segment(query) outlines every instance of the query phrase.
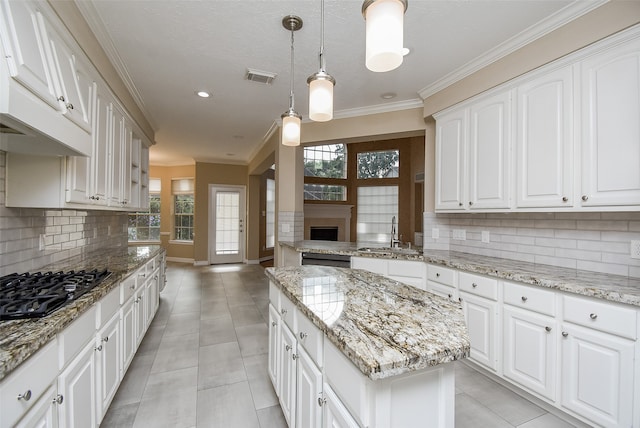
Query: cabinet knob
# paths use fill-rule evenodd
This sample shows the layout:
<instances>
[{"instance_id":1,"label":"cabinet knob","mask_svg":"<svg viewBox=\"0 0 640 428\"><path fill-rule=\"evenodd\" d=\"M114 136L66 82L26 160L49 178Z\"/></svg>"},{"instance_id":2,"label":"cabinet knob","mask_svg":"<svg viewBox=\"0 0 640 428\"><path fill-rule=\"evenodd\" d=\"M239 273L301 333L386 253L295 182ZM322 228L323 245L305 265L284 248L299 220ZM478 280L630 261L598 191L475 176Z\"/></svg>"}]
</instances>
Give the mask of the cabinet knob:
<instances>
[{"instance_id":1,"label":"cabinet knob","mask_svg":"<svg viewBox=\"0 0 640 428\"><path fill-rule=\"evenodd\" d=\"M528 299L528 297L524 296L521 297L522 302L526 302Z\"/></svg>"},{"instance_id":2,"label":"cabinet knob","mask_svg":"<svg viewBox=\"0 0 640 428\"><path fill-rule=\"evenodd\" d=\"M132 290L136 289L135 288L135 285L131 285L129 288Z\"/></svg>"},{"instance_id":3,"label":"cabinet knob","mask_svg":"<svg viewBox=\"0 0 640 428\"><path fill-rule=\"evenodd\" d=\"M287 352L291 350L291 346L290 345L286 345L285 348L285 349Z\"/></svg>"},{"instance_id":4,"label":"cabinet knob","mask_svg":"<svg viewBox=\"0 0 640 428\"><path fill-rule=\"evenodd\" d=\"M282 310L281 308L281 313L282 315L286 315L287 311L287 310L283 308Z\"/></svg>"},{"instance_id":5,"label":"cabinet knob","mask_svg":"<svg viewBox=\"0 0 640 428\"><path fill-rule=\"evenodd\" d=\"M274 321L272 321L272 326L275 327L277 326L277 323Z\"/></svg>"},{"instance_id":6,"label":"cabinet knob","mask_svg":"<svg viewBox=\"0 0 640 428\"><path fill-rule=\"evenodd\" d=\"M308 336L309 335L305 332L300 332L299 335L300 339L303 340L307 338Z\"/></svg>"},{"instance_id":7,"label":"cabinet knob","mask_svg":"<svg viewBox=\"0 0 640 428\"><path fill-rule=\"evenodd\" d=\"M317 401L318 401L318 405L321 407L325 404L327 400L325 399L327 398L319 397Z\"/></svg>"},{"instance_id":8,"label":"cabinet knob","mask_svg":"<svg viewBox=\"0 0 640 428\"><path fill-rule=\"evenodd\" d=\"M103 346L102 345L98 345L100 346L94 348L94 350L99 352L102 351Z\"/></svg>"},{"instance_id":9,"label":"cabinet knob","mask_svg":"<svg viewBox=\"0 0 640 428\"><path fill-rule=\"evenodd\" d=\"M563 203L564 202L568 202L568 196L567 198L566 196L562 198Z\"/></svg>"},{"instance_id":10,"label":"cabinet knob","mask_svg":"<svg viewBox=\"0 0 640 428\"><path fill-rule=\"evenodd\" d=\"M475 288L477 287L477 283L472 283L472 287Z\"/></svg>"},{"instance_id":11,"label":"cabinet knob","mask_svg":"<svg viewBox=\"0 0 640 428\"><path fill-rule=\"evenodd\" d=\"M292 354L292 358L294 361L297 360L298 357L297 354Z\"/></svg>"},{"instance_id":12,"label":"cabinet knob","mask_svg":"<svg viewBox=\"0 0 640 428\"><path fill-rule=\"evenodd\" d=\"M592 313L589 315L590 319L595 320L597 319L597 314L593 313Z\"/></svg>"},{"instance_id":13,"label":"cabinet knob","mask_svg":"<svg viewBox=\"0 0 640 428\"><path fill-rule=\"evenodd\" d=\"M101 340L106 343L106 341L107 343L109 339L108 335L107 337L105 337Z\"/></svg>"},{"instance_id":14,"label":"cabinet knob","mask_svg":"<svg viewBox=\"0 0 640 428\"><path fill-rule=\"evenodd\" d=\"M69 103L68 103L64 106L69 110L73 110L74 108L73 104Z\"/></svg>"},{"instance_id":15,"label":"cabinet knob","mask_svg":"<svg viewBox=\"0 0 640 428\"><path fill-rule=\"evenodd\" d=\"M459 206L463 206L463 203L461 202L459 202Z\"/></svg>"},{"instance_id":16,"label":"cabinet knob","mask_svg":"<svg viewBox=\"0 0 640 428\"><path fill-rule=\"evenodd\" d=\"M473 202L471 201L469 201L469 206L472 206L473 204Z\"/></svg>"},{"instance_id":17,"label":"cabinet knob","mask_svg":"<svg viewBox=\"0 0 640 428\"><path fill-rule=\"evenodd\" d=\"M20 400L29 401L31 397L32 393L31 390L27 390L26 392L22 394L18 394L17 399Z\"/></svg>"},{"instance_id":18,"label":"cabinet knob","mask_svg":"<svg viewBox=\"0 0 640 428\"><path fill-rule=\"evenodd\" d=\"M440 277L440 273L436 273L436 277Z\"/></svg>"},{"instance_id":19,"label":"cabinet knob","mask_svg":"<svg viewBox=\"0 0 640 428\"><path fill-rule=\"evenodd\" d=\"M564 331L562 332L562 336L566 338L568 336L568 332Z\"/></svg>"},{"instance_id":20,"label":"cabinet knob","mask_svg":"<svg viewBox=\"0 0 640 428\"><path fill-rule=\"evenodd\" d=\"M52 403L57 404L62 404L64 399L63 396L64 395L58 394L57 396L53 398Z\"/></svg>"},{"instance_id":21,"label":"cabinet knob","mask_svg":"<svg viewBox=\"0 0 640 428\"><path fill-rule=\"evenodd\" d=\"M545 329L547 332L551 332L552 328L548 326L546 326Z\"/></svg>"},{"instance_id":22,"label":"cabinet knob","mask_svg":"<svg viewBox=\"0 0 640 428\"><path fill-rule=\"evenodd\" d=\"M448 294L448 298L451 299L452 298L452 294Z\"/></svg>"},{"instance_id":23,"label":"cabinet knob","mask_svg":"<svg viewBox=\"0 0 640 428\"><path fill-rule=\"evenodd\" d=\"M62 95L58 97L57 100L63 102L65 102L65 97Z\"/></svg>"},{"instance_id":24,"label":"cabinet knob","mask_svg":"<svg viewBox=\"0 0 640 428\"><path fill-rule=\"evenodd\" d=\"M581 197L582 201L586 201L588 200L588 196L586 195L584 195Z\"/></svg>"}]
</instances>

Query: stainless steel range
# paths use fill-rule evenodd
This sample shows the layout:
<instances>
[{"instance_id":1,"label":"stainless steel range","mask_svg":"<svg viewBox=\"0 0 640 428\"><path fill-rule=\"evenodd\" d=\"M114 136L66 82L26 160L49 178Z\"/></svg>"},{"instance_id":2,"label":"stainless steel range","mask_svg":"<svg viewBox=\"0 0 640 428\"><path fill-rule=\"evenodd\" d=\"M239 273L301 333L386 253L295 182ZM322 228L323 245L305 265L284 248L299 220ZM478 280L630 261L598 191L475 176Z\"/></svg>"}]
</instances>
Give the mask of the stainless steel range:
<instances>
[{"instance_id":1,"label":"stainless steel range","mask_svg":"<svg viewBox=\"0 0 640 428\"><path fill-rule=\"evenodd\" d=\"M0 277L0 320L10 320L43 317L50 314L70 302L78 298L95 287L108 277L112 273L106 270L99 271L95 269L91 271L45 272L13 274Z\"/></svg>"}]
</instances>

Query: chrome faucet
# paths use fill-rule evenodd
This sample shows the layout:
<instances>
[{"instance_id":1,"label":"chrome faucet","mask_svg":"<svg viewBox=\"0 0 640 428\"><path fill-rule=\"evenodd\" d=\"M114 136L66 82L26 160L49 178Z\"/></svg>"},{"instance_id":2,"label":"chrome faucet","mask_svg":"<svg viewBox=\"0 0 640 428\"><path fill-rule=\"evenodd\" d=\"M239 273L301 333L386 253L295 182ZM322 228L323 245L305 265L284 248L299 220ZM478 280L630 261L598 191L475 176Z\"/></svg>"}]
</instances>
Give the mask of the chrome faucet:
<instances>
[{"instance_id":1,"label":"chrome faucet","mask_svg":"<svg viewBox=\"0 0 640 428\"><path fill-rule=\"evenodd\" d=\"M391 232L390 247L393 248L398 247L400 244L400 240L396 238L397 231L396 230L396 217L394 216L392 217L391 226Z\"/></svg>"}]
</instances>

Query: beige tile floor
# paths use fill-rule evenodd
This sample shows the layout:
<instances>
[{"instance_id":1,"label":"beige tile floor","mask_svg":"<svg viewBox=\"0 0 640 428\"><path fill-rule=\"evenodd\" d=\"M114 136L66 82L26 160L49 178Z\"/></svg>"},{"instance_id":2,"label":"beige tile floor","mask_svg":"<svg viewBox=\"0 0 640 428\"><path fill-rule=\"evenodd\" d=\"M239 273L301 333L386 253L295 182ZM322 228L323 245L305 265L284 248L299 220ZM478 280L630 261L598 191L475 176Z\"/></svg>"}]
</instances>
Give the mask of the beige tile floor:
<instances>
[{"instance_id":1,"label":"beige tile floor","mask_svg":"<svg viewBox=\"0 0 640 428\"><path fill-rule=\"evenodd\" d=\"M195 267L186 264L168 263L167 284L161 295L160 307L102 423L102 428L119 427L277 428L286 426L281 410L267 374L267 354L268 282L260 265L227 265ZM456 363L456 428L511 428L564 428L572 426L465 365Z\"/></svg>"}]
</instances>

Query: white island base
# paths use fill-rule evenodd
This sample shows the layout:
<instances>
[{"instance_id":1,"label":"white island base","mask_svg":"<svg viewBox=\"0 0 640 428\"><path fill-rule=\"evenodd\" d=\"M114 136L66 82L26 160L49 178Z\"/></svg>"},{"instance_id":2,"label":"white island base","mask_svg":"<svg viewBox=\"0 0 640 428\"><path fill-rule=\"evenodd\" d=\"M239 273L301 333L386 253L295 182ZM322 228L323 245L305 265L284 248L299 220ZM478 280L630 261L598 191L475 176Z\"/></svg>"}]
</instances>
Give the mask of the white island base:
<instances>
[{"instance_id":1,"label":"white island base","mask_svg":"<svg viewBox=\"0 0 640 428\"><path fill-rule=\"evenodd\" d=\"M372 380L362 374L330 341L325 339L324 372L324 381L336 392L341 402L361 426L381 428L427 427L432 428L454 428L455 386L454 365L449 363L378 380ZM343 426L340 424L324 423L324 427Z\"/></svg>"}]
</instances>

